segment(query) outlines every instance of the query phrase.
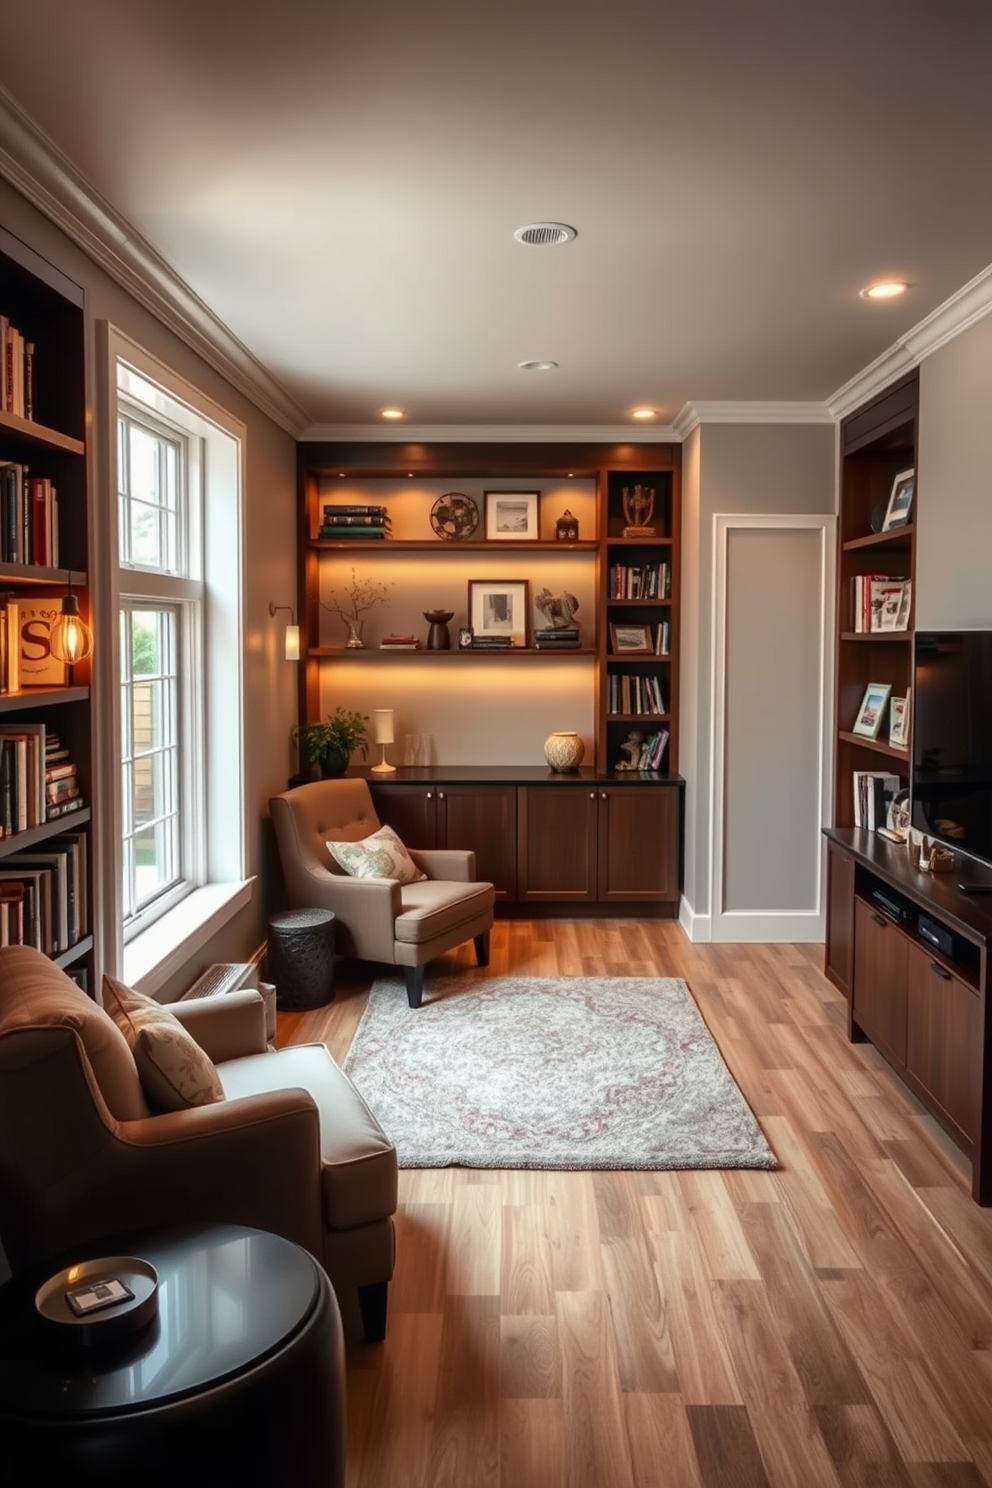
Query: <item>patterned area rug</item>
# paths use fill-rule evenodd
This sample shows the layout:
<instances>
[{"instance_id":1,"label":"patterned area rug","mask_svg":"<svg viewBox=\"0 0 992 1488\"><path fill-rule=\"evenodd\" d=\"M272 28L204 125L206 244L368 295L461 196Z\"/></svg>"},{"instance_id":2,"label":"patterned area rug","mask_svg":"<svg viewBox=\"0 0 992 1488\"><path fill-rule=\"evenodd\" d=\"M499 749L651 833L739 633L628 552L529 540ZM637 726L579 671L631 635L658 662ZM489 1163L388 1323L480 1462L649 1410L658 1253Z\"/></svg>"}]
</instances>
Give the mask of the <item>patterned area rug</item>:
<instances>
[{"instance_id":1,"label":"patterned area rug","mask_svg":"<svg viewBox=\"0 0 992 1488\"><path fill-rule=\"evenodd\" d=\"M402 977L384 977L376 981L344 1066L396 1146L401 1167L597 1169L775 1168L777 1164L751 1111L724 1062L684 981L673 978L496 978L482 982L455 977L429 983L423 1007L409 1009Z\"/></svg>"}]
</instances>

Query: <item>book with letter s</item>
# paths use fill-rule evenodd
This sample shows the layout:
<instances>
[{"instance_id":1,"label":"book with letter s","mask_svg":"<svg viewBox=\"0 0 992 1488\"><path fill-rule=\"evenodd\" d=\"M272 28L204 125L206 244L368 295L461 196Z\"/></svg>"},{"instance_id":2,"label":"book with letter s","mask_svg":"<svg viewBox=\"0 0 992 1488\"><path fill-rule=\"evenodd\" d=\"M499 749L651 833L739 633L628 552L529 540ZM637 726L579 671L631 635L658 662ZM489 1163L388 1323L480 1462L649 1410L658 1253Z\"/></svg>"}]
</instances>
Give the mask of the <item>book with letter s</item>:
<instances>
[{"instance_id":1,"label":"book with letter s","mask_svg":"<svg viewBox=\"0 0 992 1488\"><path fill-rule=\"evenodd\" d=\"M52 654L50 643L51 628L61 613L61 598L31 596L30 600L23 596L18 603L17 633L19 637L18 656L19 684L21 688L33 686L57 687L66 685L66 665Z\"/></svg>"}]
</instances>

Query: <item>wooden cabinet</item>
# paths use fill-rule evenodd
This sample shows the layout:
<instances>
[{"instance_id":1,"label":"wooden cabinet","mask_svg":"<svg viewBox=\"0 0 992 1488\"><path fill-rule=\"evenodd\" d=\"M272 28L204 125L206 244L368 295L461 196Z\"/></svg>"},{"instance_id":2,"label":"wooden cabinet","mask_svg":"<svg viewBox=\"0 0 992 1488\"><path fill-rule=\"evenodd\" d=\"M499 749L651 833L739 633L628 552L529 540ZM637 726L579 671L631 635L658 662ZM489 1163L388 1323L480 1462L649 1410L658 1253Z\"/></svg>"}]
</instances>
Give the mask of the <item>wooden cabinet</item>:
<instances>
[{"instance_id":1,"label":"wooden cabinet","mask_svg":"<svg viewBox=\"0 0 992 1488\"><path fill-rule=\"evenodd\" d=\"M369 781L379 820L393 827L407 846L414 848L455 848L475 851L478 879L494 883L498 901L516 898L516 789L513 785L399 782L386 784Z\"/></svg>"},{"instance_id":2,"label":"wooden cabinet","mask_svg":"<svg viewBox=\"0 0 992 1488\"><path fill-rule=\"evenodd\" d=\"M868 1037L970 1158L973 1166L972 1191L977 1202L992 1205L992 1086L985 1076L992 1066L992 1036L987 1015L988 960L992 923L986 915L987 899L963 895L949 876L926 875L917 871L905 849L864 830L827 828L829 851L827 969L831 980L840 987L848 978L851 1038ZM975 869L976 876L992 888L992 871Z\"/></svg>"},{"instance_id":3,"label":"wooden cabinet","mask_svg":"<svg viewBox=\"0 0 992 1488\"><path fill-rule=\"evenodd\" d=\"M559 904L594 901L597 897L597 846L598 826L596 790L586 784L566 787L557 784L524 786L519 791L518 896L523 903L544 902Z\"/></svg>"},{"instance_id":4,"label":"wooden cabinet","mask_svg":"<svg viewBox=\"0 0 992 1488\"><path fill-rule=\"evenodd\" d=\"M897 1068L906 1069L908 947L906 937L890 919L858 897L855 902L854 980L852 1009L855 1023Z\"/></svg>"},{"instance_id":5,"label":"wooden cabinet","mask_svg":"<svg viewBox=\"0 0 992 1488\"><path fill-rule=\"evenodd\" d=\"M4 341L8 325L21 337L3 377L4 397L0 397L0 567L6 622L32 608L43 612L33 655L47 656L47 632L70 582L84 620L89 614L88 567L89 502L88 498L83 291L17 239L0 228L0 314ZM92 774L90 663L85 659L49 680L28 685L23 667L18 687L5 667L0 702L0 726L6 739L22 734L30 776L17 787L7 750L1 811L6 817L0 842L0 873L4 889L16 896L16 884L26 884L23 898L12 897L3 911L8 939L33 941L84 982L94 974L94 946L89 924L73 916L71 898L92 877L90 842ZM33 874L52 871L57 896L71 901L66 928L44 943L38 896L45 897ZM47 772L56 735L61 765L73 764L76 795L66 795L59 816ZM68 840L73 841L72 855L65 867L47 868L44 859ZM7 650L23 648L7 633ZM16 393L11 390L9 371L18 379Z\"/></svg>"},{"instance_id":6,"label":"wooden cabinet","mask_svg":"<svg viewBox=\"0 0 992 1488\"><path fill-rule=\"evenodd\" d=\"M598 897L601 902L621 901L628 905L640 902L662 901L677 904L680 894L681 792L676 788L601 785L598 790Z\"/></svg>"}]
</instances>

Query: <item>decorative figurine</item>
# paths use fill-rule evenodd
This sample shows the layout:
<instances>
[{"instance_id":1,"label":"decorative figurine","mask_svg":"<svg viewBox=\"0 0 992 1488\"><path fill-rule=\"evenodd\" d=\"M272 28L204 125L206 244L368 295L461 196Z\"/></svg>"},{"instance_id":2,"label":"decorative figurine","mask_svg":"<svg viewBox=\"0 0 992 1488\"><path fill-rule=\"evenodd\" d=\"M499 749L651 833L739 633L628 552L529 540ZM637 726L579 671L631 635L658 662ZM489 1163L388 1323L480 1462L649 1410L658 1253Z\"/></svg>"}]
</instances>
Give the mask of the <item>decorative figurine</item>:
<instances>
[{"instance_id":1,"label":"decorative figurine","mask_svg":"<svg viewBox=\"0 0 992 1488\"><path fill-rule=\"evenodd\" d=\"M534 599L534 605L552 629L562 629L572 627L574 623L573 618L579 607L576 597L566 592L555 597L546 586Z\"/></svg>"},{"instance_id":2,"label":"decorative figurine","mask_svg":"<svg viewBox=\"0 0 992 1488\"><path fill-rule=\"evenodd\" d=\"M641 749L644 739L643 733L637 730L633 730L628 733L626 740L620 747L620 751L624 758L614 767L619 771L635 771L639 769Z\"/></svg>"},{"instance_id":3,"label":"decorative figurine","mask_svg":"<svg viewBox=\"0 0 992 1488\"><path fill-rule=\"evenodd\" d=\"M569 509L567 509L557 521L555 534L556 540L573 542L579 540L579 531L578 522Z\"/></svg>"},{"instance_id":4,"label":"decorative figurine","mask_svg":"<svg viewBox=\"0 0 992 1488\"><path fill-rule=\"evenodd\" d=\"M637 484L632 489L627 487L623 488L623 510L628 524L623 531L623 537L635 537L656 536L656 529L650 525L655 503L655 489Z\"/></svg>"}]
</instances>

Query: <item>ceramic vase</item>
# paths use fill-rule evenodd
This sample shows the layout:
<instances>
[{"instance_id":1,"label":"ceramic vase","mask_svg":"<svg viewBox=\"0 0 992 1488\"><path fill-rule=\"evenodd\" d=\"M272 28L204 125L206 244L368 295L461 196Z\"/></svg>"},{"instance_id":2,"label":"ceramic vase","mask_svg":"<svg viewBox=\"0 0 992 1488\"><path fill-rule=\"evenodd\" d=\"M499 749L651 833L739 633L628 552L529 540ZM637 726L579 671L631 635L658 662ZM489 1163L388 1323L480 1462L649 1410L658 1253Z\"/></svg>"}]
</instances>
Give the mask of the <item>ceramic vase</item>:
<instances>
[{"instance_id":1,"label":"ceramic vase","mask_svg":"<svg viewBox=\"0 0 992 1488\"><path fill-rule=\"evenodd\" d=\"M556 731L549 735L544 745L544 752L546 760L551 769L559 773L567 773L577 769L584 755L583 741L577 733L568 731Z\"/></svg>"}]
</instances>

